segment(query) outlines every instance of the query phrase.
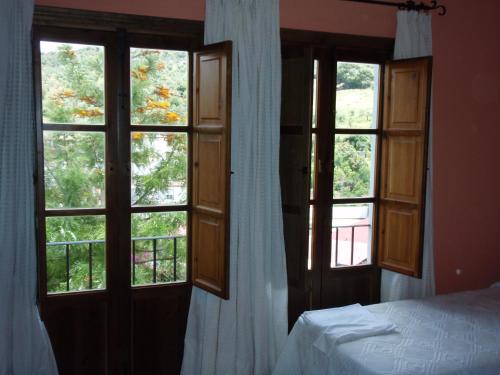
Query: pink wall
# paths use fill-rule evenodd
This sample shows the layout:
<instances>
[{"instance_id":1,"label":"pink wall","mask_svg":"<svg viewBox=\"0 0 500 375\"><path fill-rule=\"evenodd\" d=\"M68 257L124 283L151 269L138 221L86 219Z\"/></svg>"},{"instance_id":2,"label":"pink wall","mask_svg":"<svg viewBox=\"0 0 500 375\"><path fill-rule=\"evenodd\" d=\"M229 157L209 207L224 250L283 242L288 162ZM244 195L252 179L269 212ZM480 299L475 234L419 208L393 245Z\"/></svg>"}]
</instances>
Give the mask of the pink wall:
<instances>
[{"instance_id":1,"label":"pink wall","mask_svg":"<svg viewBox=\"0 0 500 375\"><path fill-rule=\"evenodd\" d=\"M433 18L434 52L434 89L433 104L435 169L434 174L434 233L437 292L445 292L484 287L500 279L500 220L497 213L500 209L500 201L496 197L500 191L500 173L496 173L500 159L500 122L500 52L496 46L500 32L500 25L494 17L500 13L500 3L496 0L482 0L483 8L475 7L469 0L447 0L448 16ZM395 27L394 9L360 4L352 4L336 0L281 0L281 23L283 27L351 34L394 37ZM204 15L204 0L144 0L140 1L90 0L37 0L37 4L176 18L202 20ZM462 269L462 275L456 275L456 269Z\"/></svg>"},{"instance_id":2,"label":"pink wall","mask_svg":"<svg viewBox=\"0 0 500 375\"><path fill-rule=\"evenodd\" d=\"M281 27L362 35L393 36L395 28L394 10L383 7L364 6L360 4L351 4L336 0L281 0ZM205 0L143 0L139 1L129 0L116 1L115 0L35 0L37 4L43 5L121 13L125 13L152 16L198 20L203 20Z\"/></svg>"},{"instance_id":3,"label":"pink wall","mask_svg":"<svg viewBox=\"0 0 500 375\"><path fill-rule=\"evenodd\" d=\"M500 24L496 17L500 12L500 2L496 0L483 0L480 7L466 0L448 1L449 15L434 18L434 97L435 215L435 257L437 265L437 283L439 291L443 292L471 288L480 288L500 279L500 201L498 197L500 190L500 122L500 52L497 47L500 34ZM457 268L464 270L461 276L454 274Z\"/></svg>"}]
</instances>

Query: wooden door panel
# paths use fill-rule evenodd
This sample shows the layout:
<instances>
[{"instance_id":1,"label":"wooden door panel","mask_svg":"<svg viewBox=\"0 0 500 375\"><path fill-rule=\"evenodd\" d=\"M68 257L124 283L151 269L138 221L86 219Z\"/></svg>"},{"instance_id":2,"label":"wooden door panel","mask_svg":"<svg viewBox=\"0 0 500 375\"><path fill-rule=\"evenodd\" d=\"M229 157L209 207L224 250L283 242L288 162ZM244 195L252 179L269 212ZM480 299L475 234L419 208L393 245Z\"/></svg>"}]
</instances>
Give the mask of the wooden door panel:
<instances>
[{"instance_id":1,"label":"wooden door panel","mask_svg":"<svg viewBox=\"0 0 500 375\"><path fill-rule=\"evenodd\" d=\"M365 305L376 303L379 299L379 275L380 271L374 267L367 267L363 268L355 268L339 270L330 273L323 280L321 300L321 304L320 308L343 306L358 303Z\"/></svg>"},{"instance_id":2,"label":"wooden door panel","mask_svg":"<svg viewBox=\"0 0 500 375\"><path fill-rule=\"evenodd\" d=\"M46 302L44 309L44 322L48 332L56 358L60 374L82 375L93 374L108 374L108 358L109 353L108 346L108 316L107 301L85 299L81 301L75 301L70 304L65 301L54 301Z\"/></svg>"},{"instance_id":3,"label":"wooden door panel","mask_svg":"<svg viewBox=\"0 0 500 375\"><path fill-rule=\"evenodd\" d=\"M231 41L208 46L194 53L194 76L195 91L193 97L194 118L193 127L193 160L191 168L193 179L193 199L191 220L192 234L192 278L193 284L223 298L228 298L229 290L229 205L230 189L231 99L232 90L231 81L232 47Z\"/></svg>"},{"instance_id":4,"label":"wooden door panel","mask_svg":"<svg viewBox=\"0 0 500 375\"><path fill-rule=\"evenodd\" d=\"M205 215L196 211L193 215L193 248L201 250L193 254L193 269L194 281L208 289L218 293L222 293L222 286L225 281L225 274L226 262L220 251L220 243L224 243L225 229L223 220L214 217L210 215Z\"/></svg>"},{"instance_id":5,"label":"wooden door panel","mask_svg":"<svg viewBox=\"0 0 500 375\"><path fill-rule=\"evenodd\" d=\"M428 81L430 66L426 64L415 63L413 59L405 61L398 61L397 64L387 64L386 78L389 82L389 86L385 92L384 105L385 109L384 130L415 130L424 131L426 126Z\"/></svg>"},{"instance_id":6,"label":"wooden door panel","mask_svg":"<svg viewBox=\"0 0 500 375\"><path fill-rule=\"evenodd\" d=\"M200 56L196 62L197 66L196 85L198 100L196 100L195 115L196 117L194 126L197 127L207 125L215 125L224 126L226 117L225 107L226 109L225 96L223 93L226 87L225 62L225 57L217 53L207 53Z\"/></svg>"},{"instance_id":7,"label":"wooden door panel","mask_svg":"<svg viewBox=\"0 0 500 375\"><path fill-rule=\"evenodd\" d=\"M193 170L193 203L196 207L214 211L221 214L225 209L225 196L220 193L224 191L226 175L224 172L226 167L225 142L223 134L200 133L195 134L194 145L194 153L195 167Z\"/></svg>"},{"instance_id":8,"label":"wooden door panel","mask_svg":"<svg viewBox=\"0 0 500 375\"><path fill-rule=\"evenodd\" d=\"M379 258L386 268L392 268L400 270L404 270L406 274L416 276L415 269L419 268L419 259L418 255L419 239L419 232L414 230L414 228L419 228L419 209L416 207L410 207L403 205L382 203L380 209L380 223L381 235L379 245Z\"/></svg>"},{"instance_id":9,"label":"wooden door panel","mask_svg":"<svg viewBox=\"0 0 500 375\"><path fill-rule=\"evenodd\" d=\"M421 198L422 190L422 173L416 173L416 171L421 171L423 162L423 141L421 136L385 136L383 142L383 158L382 171L383 181L381 195L382 199L388 199L412 203L419 203Z\"/></svg>"},{"instance_id":10,"label":"wooden door panel","mask_svg":"<svg viewBox=\"0 0 500 375\"><path fill-rule=\"evenodd\" d=\"M310 305L309 293L306 287L308 236L309 201L309 155L310 131L312 116L311 111L313 83L313 58L311 49L297 46L284 46L282 52L282 69L280 143L280 178L283 213L283 219L288 285L288 306L289 328L291 329L296 320Z\"/></svg>"},{"instance_id":11,"label":"wooden door panel","mask_svg":"<svg viewBox=\"0 0 500 375\"><path fill-rule=\"evenodd\" d=\"M287 212L292 206L307 211L307 202L309 190L308 176L307 172L308 168L308 159L307 155L308 147L307 139L308 133L299 135L291 134L282 134L280 142L280 180L282 188L282 202Z\"/></svg>"},{"instance_id":12,"label":"wooden door panel","mask_svg":"<svg viewBox=\"0 0 500 375\"><path fill-rule=\"evenodd\" d=\"M189 305L190 287L186 286L175 286L167 291L151 288L147 290L133 291L133 306L132 311L133 319L132 342L134 354L133 364L134 374L157 374L174 375L179 374L182 362L184 337L186 328Z\"/></svg>"}]
</instances>

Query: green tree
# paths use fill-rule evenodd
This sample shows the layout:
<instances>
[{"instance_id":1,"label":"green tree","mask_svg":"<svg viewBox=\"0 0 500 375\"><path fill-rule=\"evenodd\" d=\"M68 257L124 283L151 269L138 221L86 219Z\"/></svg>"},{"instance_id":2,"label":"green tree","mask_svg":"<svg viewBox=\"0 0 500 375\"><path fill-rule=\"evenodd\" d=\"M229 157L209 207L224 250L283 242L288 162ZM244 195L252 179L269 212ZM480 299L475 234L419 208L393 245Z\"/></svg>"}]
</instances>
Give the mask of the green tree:
<instances>
[{"instance_id":1,"label":"green tree","mask_svg":"<svg viewBox=\"0 0 500 375\"><path fill-rule=\"evenodd\" d=\"M340 62L337 66L337 89L345 90L350 89L362 89L373 88L374 78L374 73L373 68L370 64L348 63L344 62Z\"/></svg>"}]
</instances>

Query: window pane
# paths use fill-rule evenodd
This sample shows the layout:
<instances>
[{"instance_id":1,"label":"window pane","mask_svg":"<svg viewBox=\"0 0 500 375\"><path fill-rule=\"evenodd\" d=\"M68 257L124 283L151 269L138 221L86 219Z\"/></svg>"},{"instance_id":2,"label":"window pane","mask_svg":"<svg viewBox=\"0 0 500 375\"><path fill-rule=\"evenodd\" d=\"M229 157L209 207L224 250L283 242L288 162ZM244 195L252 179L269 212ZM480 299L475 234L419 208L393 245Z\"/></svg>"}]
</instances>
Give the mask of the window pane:
<instances>
[{"instance_id":1,"label":"window pane","mask_svg":"<svg viewBox=\"0 0 500 375\"><path fill-rule=\"evenodd\" d=\"M104 124L105 120L104 70L104 47L89 45L40 41L41 62L43 123L72 124Z\"/></svg>"},{"instance_id":2,"label":"window pane","mask_svg":"<svg viewBox=\"0 0 500 375\"><path fill-rule=\"evenodd\" d=\"M317 113L318 85L318 60L314 60L313 92L312 113L312 127L315 128L317 127Z\"/></svg>"},{"instance_id":3,"label":"window pane","mask_svg":"<svg viewBox=\"0 0 500 375\"><path fill-rule=\"evenodd\" d=\"M308 260L307 264L308 270L311 270L313 265L312 260L312 254L313 238L313 234L314 206L310 204L309 211L309 218L308 239Z\"/></svg>"},{"instance_id":4,"label":"window pane","mask_svg":"<svg viewBox=\"0 0 500 375\"><path fill-rule=\"evenodd\" d=\"M367 202L366 204L338 205L333 205L332 216L332 241L331 268L337 267L362 265L371 264L371 246L372 234L373 212L373 204Z\"/></svg>"},{"instance_id":5,"label":"window pane","mask_svg":"<svg viewBox=\"0 0 500 375\"><path fill-rule=\"evenodd\" d=\"M138 285L186 281L187 253L187 240L186 236L187 220L187 212L168 212L166 213L144 213L132 214L132 285Z\"/></svg>"},{"instance_id":6,"label":"window pane","mask_svg":"<svg viewBox=\"0 0 500 375\"><path fill-rule=\"evenodd\" d=\"M106 221L105 216L76 216L72 217L47 217L46 222L46 241L47 289L49 293L95 289L102 289L106 287L105 233Z\"/></svg>"},{"instance_id":7,"label":"window pane","mask_svg":"<svg viewBox=\"0 0 500 375\"><path fill-rule=\"evenodd\" d=\"M335 159L334 166L334 198L363 197L373 196L374 181L375 175L375 152L372 151L376 149L376 135L336 135L335 138L334 155Z\"/></svg>"},{"instance_id":8,"label":"window pane","mask_svg":"<svg viewBox=\"0 0 500 375\"><path fill-rule=\"evenodd\" d=\"M58 209L65 208L100 208L105 206L105 134L94 132L77 132L45 131L43 136L44 140L44 159L45 189L46 208Z\"/></svg>"},{"instance_id":9,"label":"window pane","mask_svg":"<svg viewBox=\"0 0 500 375\"><path fill-rule=\"evenodd\" d=\"M186 51L177 51L153 49L131 48L130 53L131 95L131 123L135 125L144 125L148 124L161 125L187 125L188 117L189 57Z\"/></svg>"},{"instance_id":10,"label":"window pane","mask_svg":"<svg viewBox=\"0 0 500 375\"><path fill-rule=\"evenodd\" d=\"M379 65L372 64L337 62L336 110L335 123L336 128L345 128L362 129L377 128L378 112L378 103Z\"/></svg>"},{"instance_id":11,"label":"window pane","mask_svg":"<svg viewBox=\"0 0 500 375\"><path fill-rule=\"evenodd\" d=\"M168 205L185 204L187 200L187 152L188 148L187 133L153 133L133 132L131 136L131 162L132 166L131 199L133 206Z\"/></svg>"},{"instance_id":12,"label":"window pane","mask_svg":"<svg viewBox=\"0 0 500 375\"><path fill-rule=\"evenodd\" d=\"M316 134L313 133L311 139L311 146L310 167L310 199L314 199L315 197L315 169L316 147Z\"/></svg>"}]
</instances>

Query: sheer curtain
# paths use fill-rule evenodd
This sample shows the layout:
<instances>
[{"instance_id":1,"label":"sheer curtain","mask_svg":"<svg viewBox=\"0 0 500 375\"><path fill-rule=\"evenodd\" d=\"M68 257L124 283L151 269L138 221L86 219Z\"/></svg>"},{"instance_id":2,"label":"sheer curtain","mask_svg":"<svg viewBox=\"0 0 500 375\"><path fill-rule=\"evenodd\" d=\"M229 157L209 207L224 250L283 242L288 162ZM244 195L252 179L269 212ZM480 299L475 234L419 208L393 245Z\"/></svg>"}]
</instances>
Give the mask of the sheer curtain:
<instances>
[{"instance_id":1,"label":"sheer curtain","mask_svg":"<svg viewBox=\"0 0 500 375\"><path fill-rule=\"evenodd\" d=\"M41 321L36 303L36 281L35 208L33 179L34 171L34 134L33 99L31 65L31 29L33 10L33 0L0 0L0 47L2 51L0 60L0 244L0 375L52 375L58 373L48 336Z\"/></svg>"},{"instance_id":2,"label":"sheer curtain","mask_svg":"<svg viewBox=\"0 0 500 375\"><path fill-rule=\"evenodd\" d=\"M282 222L279 176L279 136L281 77L281 65L279 27L279 0L206 0L205 43L209 44L225 40L233 40L232 164L231 209L230 234L230 300L224 301L197 288L193 288L185 344L182 375L236 374L270 374L287 336L287 284Z\"/></svg>"},{"instance_id":3,"label":"sheer curtain","mask_svg":"<svg viewBox=\"0 0 500 375\"><path fill-rule=\"evenodd\" d=\"M385 270L382 271L381 294L381 302L403 299L428 297L435 294L432 214L433 210L432 203L432 114L429 130L429 148L426 193L424 235L423 271L422 280ZM432 55L432 38L431 19L430 15L414 11L398 11L394 59L401 59L428 56Z\"/></svg>"}]
</instances>

